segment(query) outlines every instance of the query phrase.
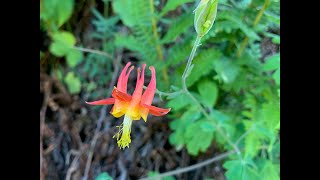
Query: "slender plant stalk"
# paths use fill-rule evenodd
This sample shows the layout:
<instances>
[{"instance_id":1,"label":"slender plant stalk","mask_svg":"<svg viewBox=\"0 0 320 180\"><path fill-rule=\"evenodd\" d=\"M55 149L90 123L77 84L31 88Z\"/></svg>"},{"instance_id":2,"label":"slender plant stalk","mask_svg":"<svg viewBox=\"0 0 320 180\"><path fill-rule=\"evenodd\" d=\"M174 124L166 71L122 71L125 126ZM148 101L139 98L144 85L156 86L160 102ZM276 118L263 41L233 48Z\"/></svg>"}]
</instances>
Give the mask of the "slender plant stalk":
<instances>
[{"instance_id":1,"label":"slender plant stalk","mask_svg":"<svg viewBox=\"0 0 320 180\"><path fill-rule=\"evenodd\" d=\"M255 28L258 23L259 23L261 19L263 14L269 5L270 4L270 0L265 0L263 7L261 8L256 17L253 24L253 28ZM237 57L240 57L241 56L243 52L246 47L249 40L248 36L247 35L241 44L239 49L237 53Z\"/></svg>"},{"instance_id":2,"label":"slender plant stalk","mask_svg":"<svg viewBox=\"0 0 320 180\"><path fill-rule=\"evenodd\" d=\"M198 100L190 93L187 87L186 81L188 73L190 73L189 71L190 68L198 46L200 45L201 37L199 36L197 36L187 63L186 67L182 76L182 84L184 93L190 97L199 108L203 115L208 119L212 120L212 121L217 129L217 131L227 142L235 151L239 156L241 158L240 154L241 154L240 150L238 148L227 136L221 128L211 117L202 106Z\"/></svg>"},{"instance_id":3,"label":"slender plant stalk","mask_svg":"<svg viewBox=\"0 0 320 180\"><path fill-rule=\"evenodd\" d=\"M139 180L157 179L162 178L168 176L170 176L183 173L186 172L191 171L204 166L208 165L212 163L223 159L229 156L230 155L235 153L234 151L231 151L224 153L207 160L190 166L182 168L167 172L151 177L143 178Z\"/></svg>"},{"instance_id":4,"label":"slender plant stalk","mask_svg":"<svg viewBox=\"0 0 320 180\"><path fill-rule=\"evenodd\" d=\"M157 41L157 45L156 48L158 57L160 61L161 61L165 60L163 59L163 55L161 46L158 42L159 38L157 30L156 21L155 17L153 15L151 19L152 25L152 29L154 37ZM162 69L162 73L165 83L168 84L169 84L169 80L167 70L165 67ZM151 13L152 14L154 14L154 0L149 0L150 7Z\"/></svg>"},{"instance_id":5,"label":"slender plant stalk","mask_svg":"<svg viewBox=\"0 0 320 180\"><path fill-rule=\"evenodd\" d=\"M73 49L80 50L78 51L93 53L107 57L111 59L113 59L113 57L109 54L105 52L91 49L87 48L77 47L73 47Z\"/></svg>"}]
</instances>

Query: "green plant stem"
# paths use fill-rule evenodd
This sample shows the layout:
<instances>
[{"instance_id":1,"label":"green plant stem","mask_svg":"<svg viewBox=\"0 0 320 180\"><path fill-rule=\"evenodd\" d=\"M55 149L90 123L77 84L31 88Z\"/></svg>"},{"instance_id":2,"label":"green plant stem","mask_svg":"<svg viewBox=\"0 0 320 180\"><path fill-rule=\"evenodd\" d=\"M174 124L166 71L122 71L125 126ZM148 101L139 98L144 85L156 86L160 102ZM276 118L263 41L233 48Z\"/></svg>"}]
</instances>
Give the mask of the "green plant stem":
<instances>
[{"instance_id":1,"label":"green plant stem","mask_svg":"<svg viewBox=\"0 0 320 180\"><path fill-rule=\"evenodd\" d=\"M261 19L263 14L269 5L270 4L270 0L265 0L263 7L261 8L256 17L253 24L253 28L255 28L258 23L259 23ZM247 35L241 44L239 49L237 53L237 57L240 57L241 56L243 52L246 47L249 40L248 36Z\"/></svg>"},{"instance_id":2,"label":"green plant stem","mask_svg":"<svg viewBox=\"0 0 320 180\"><path fill-rule=\"evenodd\" d=\"M187 90L186 80L187 76L187 74L191 66L193 58L194 58L196 50L197 50L197 48L200 44L201 37L199 36L197 36L195 41L190 55L188 59L186 67L182 76L182 83L183 89Z\"/></svg>"},{"instance_id":3,"label":"green plant stem","mask_svg":"<svg viewBox=\"0 0 320 180\"><path fill-rule=\"evenodd\" d=\"M156 179L174 175L179 174L186 172L191 171L196 169L207 165L212 163L223 159L229 156L230 155L235 153L234 151L230 151L225 153L224 153L207 160L187 167L182 168L167 172L157 175L150 177L139 179L141 180Z\"/></svg>"},{"instance_id":4,"label":"green plant stem","mask_svg":"<svg viewBox=\"0 0 320 180\"><path fill-rule=\"evenodd\" d=\"M154 16L153 15L151 19L152 25L152 29L154 37L156 39L157 43L159 39L158 33L157 31L156 20ZM158 56L158 57L160 61L163 61L163 55L161 45L158 42L157 44L156 48ZM162 74L165 82L168 86L169 83L169 80L167 70L165 67L162 70ZM154 14L154 0L149 0L150 7L151 13L152 14Z\"/></svg>"},{"instance_id":5,"label":"green plant stem","mask_svg":"<svg viewBox=\"0 0 320 180\"><path fill-rule=\"evenodd\" d=\"M202 113L206 118L211 120L212 119L210 116L202 106L198 100L190 93L187 87L186 81L187 77L190 72L190 68L198 46L200 45L201 37L199 36L198 35L195 41L190 55L188 59L188 61L186 67L182 76L182 80L183 92L191 98L194 102L199 108ZM237 146L230 140L218 124L213 120L212 121L217 129L217 131L227 142L235 151L240 157L240 155L241 153Z\"/></svg>"},{"instance_id":6,"label":"green plant stem","mask_svg":"<svg viewBox=\"0 0 320 180\"><path fill-rule=\"evenodd\" d=\"M93 53L101 55L107 57L111 59L113 59L113 57L109 54L102 51L95 50L87 48L77 47L73 47L73 49L80 50L78 51Z\"/></svg>"}]
</instances>

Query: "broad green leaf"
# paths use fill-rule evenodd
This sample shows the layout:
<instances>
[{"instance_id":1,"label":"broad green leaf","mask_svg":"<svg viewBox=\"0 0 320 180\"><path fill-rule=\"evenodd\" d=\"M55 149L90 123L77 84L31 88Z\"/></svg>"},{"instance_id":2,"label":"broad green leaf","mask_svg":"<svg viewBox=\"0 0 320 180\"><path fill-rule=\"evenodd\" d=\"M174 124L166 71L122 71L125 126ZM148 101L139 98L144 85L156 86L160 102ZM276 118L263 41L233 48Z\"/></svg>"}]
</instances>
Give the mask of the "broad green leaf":
<instances>
[{"instance_id":1,"label":"broad green leaf","mask_svg":"<svg viewBox=\"0 0 320 180\"><path fill-rule=\"evenodd\" d=\"M70 51L71 48L75 45L76 41L75 37L70 32L60 31L62 32L57 32L52 35L53 42L50 46L49 48L51 53L52 53L57 56L60 57L67 55Z\"/></svg>"},{"instance_id":2,"label":"broad green leaf","mask_svg":"<svg viewBox=\"0 0 320 180\"><path fill-rule=\"evenodd\" d=\"M230 161L226 161L223 166L227 170L225 174L228 180L260 180L260 177L257 171L257 170L250 166L248 162L241 160L232 160Z\"/></svg>"},{"instance_id":3,"label":"broad green leaf","mask_svg":"<svg viewBox=\"0 0 320 180\"><path fill-rule=\"evenodd\" d=\"M201 117L201 114L197 108L193 107L194 108L190 108L180 117L175 117L175 120L173 121L169 124L171 129L176 131L170 134L169 141L172 144L178 147L176 148L178 149L184 147L182 146L186 144L186 140L184 136L185 134L186 127L190 126L191 124Z\"/></svg>"},{"instance_id":4,"label":"broad green leaf","mask_svg":"<svg viewBox=\"0 0 320 180\"><path fill-rule=\"evenodd\" d=\"M208 121L205 121L201 123L200 126L201 130L205 132L213 133L215 130L215 128L213 124Z\"/></svg>"},{"instance_id":5,"label":"broad green leaf","mask_svg":"<svg viewBox=\"0 0 320 180\"><path fill-rule=\"evenodd\" d=\"M71 94L76 94L80 92L81 90L81 82L79 78L75 76L76 75L72 72L69 72L66 76L64 80L67 85L68 89Z\"/></svg>"},{"instance_id":6,"label":"broad green leaf","mask_svg":"<svg viewBox=\"0 0 320 180\"><path fill-rule=\"evenodd\" d=\"M177 8L177 7L189 2L193 2L195 0L168 0L166 4L162 10L160 14L160 16L162 16L168 13L168 12L173 10Z\"/></svg>"},{"instance_id":7,"label":"broad green leaf","mask_svg":"<svg viewBox=\"0 0 320 180\"><path fill-rule=\"evenodd\" d=\"M48 23L48 25L59 27L63 25L71 16L73 11L74 4L74 0L42 0L44 1L40 1L40 18Z\"/></svg>"},{"instance_id":8,"label":"broad green leaf","mask_svg":"<svg viewBox=\"0 0 320 180\"><path fill-rule=\"evenodd\" d=\"M58 27L59 27L65 23L70 17L73 11L74 1L75 0L59 0L59 3L57 3L58 7L57 5L57 13L58 23Z\"/></svg>"},{"instance_id":9,"label":"broad green leaf","mask_svg":"<svg viewBox=\"0 0 320 180\"><path fill-rule=\"evenodd\" d=\"M116 0L112 2L112 4L113 8L116 13L119 14L120 17L124 24L130 27L134 26L137 22L134 14L133 7L135 6L134 1L130 0Z\"/></svg>"},{"instance_id":10,"label":"broad green leaf","mask_svg":"<svg viewBox=\"0 0 320 180\"><path fill-rule=\"evenodd\" d=\"M79 64L81 61L83 57L82 52L74 49L73 49L69 51L66 58L68 65L72 68Z\"/></svg>"},{"instance_id":11,"label":"broad green leaf","mask_svg":"<svg viewBox=\"0 0 320 180\"><path fill-rule=\"evenodd\" d=\"M209 127L208 128L207 120L200 120L188 126L187 127L185 133L186 142L187 146L188 153L192 155L198 155L199 152L205 152L212 142L213 138L213 130L214 132L213 126ZM203 130L203 127L205 127L205 130ZM211 129L211 132L208 130Z\"/></svg>"},{"instance_id":12,"label":"broad green leaf","mask_svg":"<svg viewBox=\"0 0 320 180\"><path fill-rule=\"evenodd\" d=\"M260 174L260 176L261 180L280 180L280 167L278 165L274 164L269 160L263 160L262 163L262 168L259 174Z\"/></svg>"},{"instance_id":13,"label":"broad green leaf","mask_svg":"<svg viewBox=\"0 0 320 180\"><path fill-rule=\"evenodd\" d=\"M236 78L240 71L240 67L234 63L230 60L226 59L220 59L222 60L215 61L214 64L214 68L218 75L224 82L228 84L228 83L232 83Z\"/></svg>"},{"instance_id":14,"label":"broad green leaf","mask_svg":"<svg viewBox=\"0 0 320 180\"><path fill-rule=\"evenodd\" d=\"M109 175L107 172L103 172L105 173L98 174L100 175L96 177L95 180L112 180L114 179L110 176Z\"/></svg>"},{"instance_id":15,"label":"broad green leaf","mask_svg":"<svg viewBox=\"0 0 320 180\"><path fill-rule=\"evenodd\" d=\"M278 69L280 66L280 53L278 53L270 57L266 58L265 62L266 61L266 63L264 65L263 69L265 70L263 71L268 71Z\"/></svg>"},{"instance_id":16,"label":"broad green leaf","mask_svg":"<svg viewBox=\"0 0 320 180\"><path fill-rule=\"evenodd\" d=\"M152 20L153 19L155 19L154 10L152 10L154 3L153 1L139 0L116 0L112 2L113 9L120 17L120 18L125 25L131 27L131 28L144 26L150 30L152 32L151 26Z\"/></svg>"},{"instance_id":17,"label":"broad green leaf","mask_svg":"<svg viewBox=\"0 0 320 180\"><path fill-rule=\"evenodd\" d=\"M172 108L173 111L177 111L180 110L185 107L192 104L194 102L185 94L180 94L180 95L176 97L168 102L167 106Z\"/></svg>"},{"instance_id":18,"label":"broad green leaf","mask_svg":"<svg viewBox=\"0 0 320 180\"><path fill-rule=\"evenodd\" d=\"M216 83L212 81L208 80L204 80L199 83L197 87L199 92L200 93L202 102L208 107L211 107L215 105L218 95L218 89Z\"/></svg>"}]
</instances>

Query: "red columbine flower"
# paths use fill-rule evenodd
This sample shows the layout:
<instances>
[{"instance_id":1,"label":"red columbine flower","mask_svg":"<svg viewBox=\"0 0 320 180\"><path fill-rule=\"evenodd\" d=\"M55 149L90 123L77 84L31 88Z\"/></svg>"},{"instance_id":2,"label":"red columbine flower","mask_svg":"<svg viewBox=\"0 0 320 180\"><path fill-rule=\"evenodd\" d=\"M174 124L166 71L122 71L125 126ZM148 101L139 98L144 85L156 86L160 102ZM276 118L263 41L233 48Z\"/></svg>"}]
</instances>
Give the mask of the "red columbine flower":
<instances>
[{"instance_id":1,"label":"red columbine flower","mask_svg":"<svg viewBox=\"0 0 320 180\"><path fill-rule=\"evenodd\" d=\"M131 66L128 72L128 69L131 64L132 63L128 62L122 71L120 75L117 83L117 87L114 88L112 92L112 98L109 98L92 102L87 102L88 104L93 105L103 105L114 104L114 105L110 113L115 117L119 118L124 115L124 122L119 127L119 132L113 137L117 137L117 142L119 147L122 148L129 147L131 141L130 136L132 120L140 120L141 116L146 123L148 113L149 113L155 116L162 116L168 113L171 109L164 109L156 107L151 105L156 89L156 75L155 68L152 66L149 67L152 73L151 81L146 89L143 94L144 75L146 64L142 64L142 73L139 67L137 71L138 72L136 86L132 96L127 93L127 84L129 76L131 72L134 68L134 66Z\"/></svg>"}]
</instances>

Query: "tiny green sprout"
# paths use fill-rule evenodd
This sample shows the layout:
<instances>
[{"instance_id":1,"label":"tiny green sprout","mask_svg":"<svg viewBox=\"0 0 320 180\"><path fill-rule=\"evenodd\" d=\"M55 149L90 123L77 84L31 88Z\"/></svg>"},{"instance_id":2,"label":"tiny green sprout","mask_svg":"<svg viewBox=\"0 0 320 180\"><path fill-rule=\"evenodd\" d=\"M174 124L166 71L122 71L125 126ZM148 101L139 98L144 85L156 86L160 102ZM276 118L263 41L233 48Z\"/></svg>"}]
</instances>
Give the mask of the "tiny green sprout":
<instances>
[{"instance_id":1,"label":"tiny green sprout","mask_svg":"<svg viewBox=\"0 0 320 180\"><path fill-rule=\"evenodd\" d=\"M198 36L202 37L206 34L208 33L214 23L216 16L217 10L218 0L201 0L197 7L194 11L195 15L194 20L194 25Z\"/></svg>"}]
</instances>

